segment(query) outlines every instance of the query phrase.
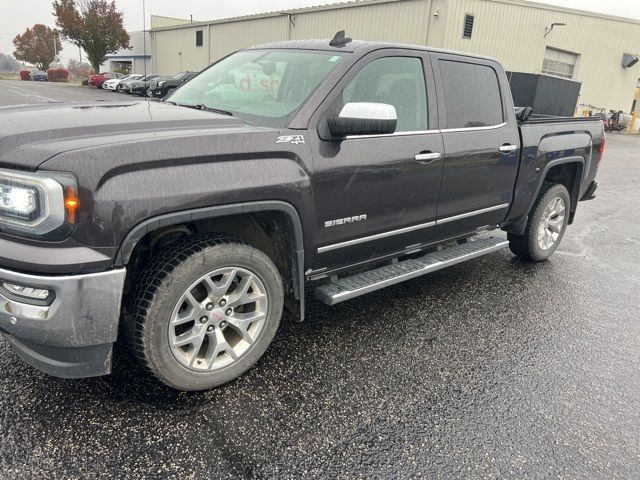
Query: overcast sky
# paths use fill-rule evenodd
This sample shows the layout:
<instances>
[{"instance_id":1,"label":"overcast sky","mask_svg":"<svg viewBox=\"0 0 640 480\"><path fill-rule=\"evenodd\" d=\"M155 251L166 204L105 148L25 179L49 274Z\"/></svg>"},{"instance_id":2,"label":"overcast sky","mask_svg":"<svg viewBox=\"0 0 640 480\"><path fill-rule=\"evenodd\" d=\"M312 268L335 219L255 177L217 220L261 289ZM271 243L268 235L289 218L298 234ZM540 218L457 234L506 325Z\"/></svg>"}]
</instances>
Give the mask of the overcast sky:
<instances>
[{"instance_id":1,"label":"overcast sky","mask_svg":"<svg viewBox=\"0 0 640 480\"><path fill-rule=\"evenodd\" d=\"M187 18L192 15L195 20L206 20L310 6L329 3L337 3L330 0L146 0L147 24L150 14ZM43 23L53 27L55 23L52 13L51 0L0 0L0 53L13 53L12 39L19 33L36 23ZM542 3L547 3L600 12L625 17L640 19L640 0L536 0ZM116 0L117 7L124 12L125 25L128 30L143 30L142 0ZM62 61L66 63L69 58L77 58L77 48L66 43L60 55Z\"/></svg>"}]
</instances>

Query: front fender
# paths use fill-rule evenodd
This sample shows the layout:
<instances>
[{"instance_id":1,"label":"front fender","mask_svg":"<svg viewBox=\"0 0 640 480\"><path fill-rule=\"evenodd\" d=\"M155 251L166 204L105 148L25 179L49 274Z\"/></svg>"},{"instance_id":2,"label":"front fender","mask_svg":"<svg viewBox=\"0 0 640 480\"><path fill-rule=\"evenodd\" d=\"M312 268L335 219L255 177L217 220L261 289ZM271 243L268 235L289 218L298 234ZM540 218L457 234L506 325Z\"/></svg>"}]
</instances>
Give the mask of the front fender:
<instances>
[{"instance_id":1,"label":"front fender","mask_svg":"<svg viewBox=\"0 0 640 480\"><path fill-rule=\"evenodd\" d=\"M300 320L304 319L305 306L304 291L304 242L302 226L297 210L290 204L282 201L260 201L210 207L174 212L151 218L135 226L126 236L116 256L115 267L123 267L129 262L131 255L139 241L148 233L170 226L201 220L255 212L276 211L284 213L290 222L290 234L292 238L292 267L291 276L295 298L299 300Z\"/></svg>"}]
</instances>

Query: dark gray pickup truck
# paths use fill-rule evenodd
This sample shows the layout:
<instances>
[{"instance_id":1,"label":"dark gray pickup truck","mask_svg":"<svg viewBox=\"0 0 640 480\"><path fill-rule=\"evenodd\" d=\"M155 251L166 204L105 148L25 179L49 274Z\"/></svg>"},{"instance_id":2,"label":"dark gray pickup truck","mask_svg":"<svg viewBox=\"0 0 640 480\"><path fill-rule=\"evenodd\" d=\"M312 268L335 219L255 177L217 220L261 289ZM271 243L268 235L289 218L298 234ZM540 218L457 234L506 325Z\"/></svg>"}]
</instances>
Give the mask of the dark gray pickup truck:
<instances>
[{"instance_id":1,"label":"dark gray pickup truck","mask_svg":"<svg viewBox=\"0 0 640 480\"><path fill-rule=\"evenodd\" d=\"M0 109L0 330L24 360L50 374L67 377L95 376L110 373L115 341L123 341L152 375L174 389L197 390L214 387L241 375L261 357L276 334L284 307L300 320L304 319L305 290L330 305L507 247L528 262L545 260L554 252L575 215L579 201L593 198L605 141L601 120L581 118L539 118L514 109L505 72L496 60L428 48L354 41L338 36L332 40L276 43L239 51L217 62L164 100L20 106Z\"/></svg>"}]
</instances>

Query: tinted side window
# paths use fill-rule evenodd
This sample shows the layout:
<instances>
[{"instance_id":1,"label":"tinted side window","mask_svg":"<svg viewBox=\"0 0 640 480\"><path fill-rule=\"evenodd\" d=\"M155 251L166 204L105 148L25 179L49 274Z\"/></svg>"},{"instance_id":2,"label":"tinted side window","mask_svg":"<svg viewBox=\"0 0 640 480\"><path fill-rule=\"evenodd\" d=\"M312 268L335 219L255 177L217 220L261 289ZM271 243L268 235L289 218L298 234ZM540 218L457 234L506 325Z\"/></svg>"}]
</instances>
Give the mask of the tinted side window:
<instances>
[{"instance_id":1,"label":"tinted side window","mask_svg":"<svg viewBox=\"0 0 640 480\"><path fill-rule=\"evenodd\" d=\"M341 106L350 102L373 102L390 104L395 107L398 120L396 131L403 132L427 130L427 105L425 79L421 60L417 58L403 57L386 57L373 61L358 72L343 91L342 98L337 99L341 105L337 105L335 109L339 112Z\"/></svg>"},{"instance_id":2,"label":"tinted side window","mask_svg":"<svg viewBox=\"0 0 640 480\"><path fill-rule=\"evenodd\" d=\"M467 128L498 125L504 121L501 94L497 76L494 70L488 66L453 61L439 60L447 118L447 128Z\"/></svg>"}]
</instances>

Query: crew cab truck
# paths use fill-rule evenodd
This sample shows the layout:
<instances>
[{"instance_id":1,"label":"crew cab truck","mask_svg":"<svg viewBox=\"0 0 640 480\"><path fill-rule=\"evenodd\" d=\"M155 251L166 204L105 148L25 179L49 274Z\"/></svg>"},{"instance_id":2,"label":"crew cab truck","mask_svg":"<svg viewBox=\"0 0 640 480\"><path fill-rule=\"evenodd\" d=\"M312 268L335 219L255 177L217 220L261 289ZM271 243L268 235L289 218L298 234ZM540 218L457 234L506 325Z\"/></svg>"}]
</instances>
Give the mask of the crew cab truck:
<instances>
[{"instance_id":1,"label":"crew cab truck","mask_svg":"<svg viewBox=\"0 0 640 480\"><path fill-rule=\"evenodd\" d=\"M0 121L0 330L22 358L45 372L62 377L95 376L110 373L114 341L127 342L151 375L177 390L199 390L215 387L242 374L260 358L274 337L285 307L300 320L304 319L305 289L330 305L507 247L525 261L545 261L557 248L581 201L593 198L605 141L601 120L584 118L539 118L514 109L504 69L493 59L429 48L355 41L338 34L333 40L293 41L245 49L220 60L162 101L21 106L2 109Z\"/></svg>"}]
</instances>

